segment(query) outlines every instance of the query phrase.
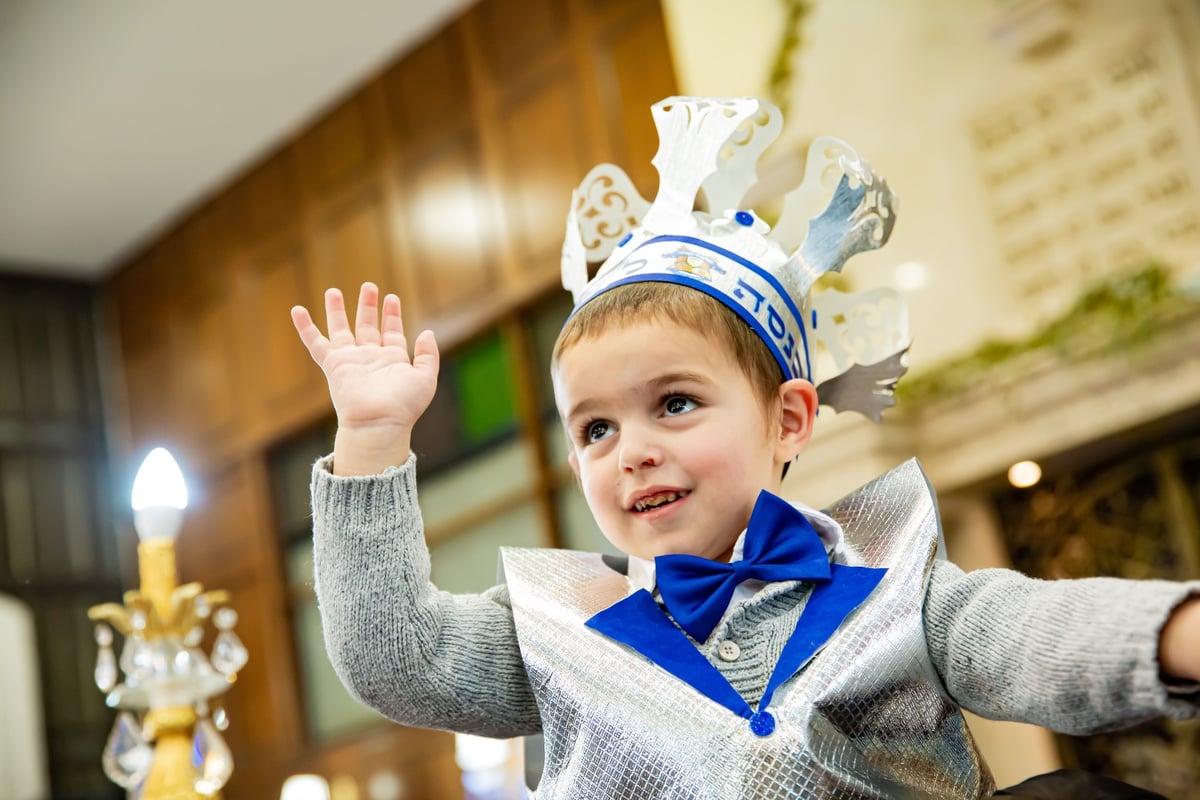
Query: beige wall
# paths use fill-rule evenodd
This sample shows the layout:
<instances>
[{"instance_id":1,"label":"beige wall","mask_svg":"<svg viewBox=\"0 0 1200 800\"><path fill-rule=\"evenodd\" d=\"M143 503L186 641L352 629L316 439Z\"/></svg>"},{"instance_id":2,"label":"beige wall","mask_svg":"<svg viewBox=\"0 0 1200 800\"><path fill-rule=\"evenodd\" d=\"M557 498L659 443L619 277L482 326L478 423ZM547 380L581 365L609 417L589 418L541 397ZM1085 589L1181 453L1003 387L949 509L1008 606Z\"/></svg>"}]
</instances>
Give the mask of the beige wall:
<instances>
[{"instance_id":1,"label":"beige wall","mask_svg":"<svg viewBox=\"0 0 1200 800\"><path fill-rule=\"evenodd\" d=\"M902 201L897 227L887 248L856 257L846 271L862 286L890 280L896 264L918 260L930 269L928 286L909 293L915 342L910 364L917 371L970 348L986 337L1025 332L1032 316L1006 271L970 135L972 119L1000 104L1023 101L1043 86L1099 63L1118 46L1143 34L1169 71L1176 126L1185 136L1193 188L1200 184L1200 142L1196 87L1200 65L1195 4L1170 0L997 3L990 0L827 0L816 2L803 30L786 127L765 161L783 158L818 135L835 135L856 147L897 191ZM780 0L663 0L681 91L691 94L764 94L784 18ZM1013 52L1014 37L1034 38L1038 30L1062 22L1068 31L1067 44L1045 57L1026 57ZM1193 276L1200 272L1200 239L1193 235L1184 247L1171 251L1179 266ZM999 8L1043 8L1043 15L1021 25L1018 17L999 17ZM1068 284L1057 297L1060 304L1074 298L1082 286ZM1047 283L1058 280L1049 263Z\"/></svg>"}]
</instances>

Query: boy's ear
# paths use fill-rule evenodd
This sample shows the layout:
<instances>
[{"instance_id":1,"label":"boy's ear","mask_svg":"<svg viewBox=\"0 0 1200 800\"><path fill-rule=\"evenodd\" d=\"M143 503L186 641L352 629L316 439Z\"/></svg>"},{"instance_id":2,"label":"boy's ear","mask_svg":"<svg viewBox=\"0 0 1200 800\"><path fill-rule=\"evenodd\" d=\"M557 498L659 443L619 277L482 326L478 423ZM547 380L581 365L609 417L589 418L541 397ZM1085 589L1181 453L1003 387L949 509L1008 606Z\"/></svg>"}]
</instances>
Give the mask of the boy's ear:
<instances>
[{"instance_id":1,"label":"boy's ear","mask_svg":"<svg viewBox=\"0 0 1200 800\"><path fill-rule=\"evenodd\" d=\"M801 452L811 437L818 403L817 393L813 384L807 380L798 378L787 381L780 385L778 392L780 404L779 436L777 444L777 458L784 463L790 462Z\"/></svg>"}]
</instances>

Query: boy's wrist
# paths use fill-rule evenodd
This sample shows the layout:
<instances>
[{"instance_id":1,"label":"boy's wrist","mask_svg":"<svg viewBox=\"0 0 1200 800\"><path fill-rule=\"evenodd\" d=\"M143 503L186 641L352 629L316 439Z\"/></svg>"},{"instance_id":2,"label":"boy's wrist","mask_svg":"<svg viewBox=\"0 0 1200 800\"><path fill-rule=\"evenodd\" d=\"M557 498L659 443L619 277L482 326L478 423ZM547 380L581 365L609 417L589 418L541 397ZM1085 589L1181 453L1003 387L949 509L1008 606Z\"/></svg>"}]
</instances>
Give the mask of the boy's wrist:
<instances>
[{"instance_id":1,"label":"boy's wrist","mask_svg":"<svg viewBox=\"0 0 1200 800\"><path fill-rule=\"evenodd\" d=\"M1200 597L1192 596L1175 608L1162 630L1159 645L1159 660L1161 673L1166 677L1189 681L1200 681Z\"/></svg>"},{"instance_id":2,"label":"boy's wrist","mask_svg":"<svg viewBox=\"0 0 1200 800\"><path fill-rule=\"evenodd\" d=\"M380 428L376 427L360 429L339 427L335 437L332 471L337 476L362 476L379 474L391 467L400 467L406 462L410 454L411 428Z\"/></svg>"}]
</instances>

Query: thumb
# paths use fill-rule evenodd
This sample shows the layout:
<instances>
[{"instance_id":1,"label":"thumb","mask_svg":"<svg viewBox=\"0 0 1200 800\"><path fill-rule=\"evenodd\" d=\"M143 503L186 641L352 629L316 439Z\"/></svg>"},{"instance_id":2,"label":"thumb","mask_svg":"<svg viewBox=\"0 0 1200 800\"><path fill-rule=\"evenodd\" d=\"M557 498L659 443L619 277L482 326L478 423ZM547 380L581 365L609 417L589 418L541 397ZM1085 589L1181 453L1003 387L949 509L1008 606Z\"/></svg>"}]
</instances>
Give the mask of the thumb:
<instances>
[{"instance_id":1,"label":"thumb","mask_svg":"<svg viewBox=\"0 0 1200 800\"><path fill-rule=\"evenodd\" d=\"M427 372L436 380L440 366L440 356L434 333L430 330L423 330L414 343L413 366L418 369Z\"/></svg>"}]
</instances>

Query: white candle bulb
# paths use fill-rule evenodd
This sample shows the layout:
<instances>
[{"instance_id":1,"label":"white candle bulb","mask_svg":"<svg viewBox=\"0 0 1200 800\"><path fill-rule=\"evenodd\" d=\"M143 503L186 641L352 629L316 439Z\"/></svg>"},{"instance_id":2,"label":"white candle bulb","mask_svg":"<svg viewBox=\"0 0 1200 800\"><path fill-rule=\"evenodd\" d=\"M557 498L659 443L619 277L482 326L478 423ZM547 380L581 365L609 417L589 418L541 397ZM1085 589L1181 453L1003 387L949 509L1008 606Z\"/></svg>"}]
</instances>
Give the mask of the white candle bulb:
<instances>
[{"instance_id":1,"label":"white candle bulb","mask_svg":"<svg viewBox=\"0 0 1200 800\"><path fill-rule=\"evenodd\" d=\"M135 527L141 540L174 538L182 523L182 511L187 507L187 490L180 470L174 459L165 448L155 448L146 457L135 478L131 498Z\"/></svg>"},{"instance_id":2,"label":"white candle bulb","mask_svg":"<svg viewBox=\"0 0 1200 800\"><path fill-rule=\"evenodd\" d=\"M187 507L187 490L178 464L166 449L160 447L152 450L143 462L135 478L132 493L132 509L137 511L153 507L169 507L182 510Z\"/></svg>"}]
</instances>

